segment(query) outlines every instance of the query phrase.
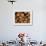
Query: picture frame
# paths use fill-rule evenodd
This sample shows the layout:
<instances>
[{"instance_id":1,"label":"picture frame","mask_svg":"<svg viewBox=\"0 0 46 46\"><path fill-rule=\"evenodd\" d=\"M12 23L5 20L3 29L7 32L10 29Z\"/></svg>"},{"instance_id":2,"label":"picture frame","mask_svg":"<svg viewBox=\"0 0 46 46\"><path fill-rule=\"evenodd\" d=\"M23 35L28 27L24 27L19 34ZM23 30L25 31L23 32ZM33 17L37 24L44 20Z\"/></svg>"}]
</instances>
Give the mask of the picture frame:
<instances>
[{"instance_id":1,"label":"picture frame","mask_svg":"<svg viewBox=\"0 0 46 46\"><path fill-rule=\"evenodd\" d=\"M32 22L33 22L33 15L32 15L32 10L15 10L15 14L14 14L14 25L16 25L16 26L29 26L32 25ZM24 21L22 22L22 19L21 16L23 16L22 14L24 14L24 18L25 16L29 16L27 17L28 21ZM18 17L17 16L19 16L21 19L18 19ZM18 15L18 14L21 14L21 15ZM17 14L16 13L17 13ZM27 13L27 14L26 13ZM26 14L26 15L25 14ZM17 20L18 19L18 20ZM26 20L26 19L25 20Z\"/></svg>"}]
</instances>

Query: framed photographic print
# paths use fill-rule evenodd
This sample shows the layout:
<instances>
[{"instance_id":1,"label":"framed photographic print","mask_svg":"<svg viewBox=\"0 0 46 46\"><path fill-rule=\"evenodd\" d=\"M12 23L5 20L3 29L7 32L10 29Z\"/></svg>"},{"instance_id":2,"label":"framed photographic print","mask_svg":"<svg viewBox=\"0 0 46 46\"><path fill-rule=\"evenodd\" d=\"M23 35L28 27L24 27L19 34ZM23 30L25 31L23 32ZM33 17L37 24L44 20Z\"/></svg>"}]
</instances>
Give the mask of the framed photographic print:
<instances>
[{"instance_id":1,"label":"framed photographic print","mask_svg":"<svg viewBox=\"0 0 46 46\"><path fill-rule=\"evenodd\" d=\"M14 20L14 24L17 25L32 25L32 11L30 10L16 10L15 13Z\"/></svg>"}]
</instances>

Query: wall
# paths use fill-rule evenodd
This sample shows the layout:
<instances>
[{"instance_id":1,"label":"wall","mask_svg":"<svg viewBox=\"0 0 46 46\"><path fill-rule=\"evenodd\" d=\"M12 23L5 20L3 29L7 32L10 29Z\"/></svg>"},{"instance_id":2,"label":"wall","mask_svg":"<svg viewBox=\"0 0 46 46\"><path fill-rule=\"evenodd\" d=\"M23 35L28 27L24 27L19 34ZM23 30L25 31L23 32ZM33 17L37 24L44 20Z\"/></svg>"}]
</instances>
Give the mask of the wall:
<instances>
[{"instance_id":1,"label":"wall","mask_svg":"<svg viewBox=\"0 0 46 46\"><path fill-rule=\"evenodd\" d=\"M17 36L18 32L25 32L30 34L32 39L35 40L39 41L42 40L44 40L42 41L46 40L46 35L45 37L46 33L46 20L45 22L46 18L46 0L17 0L16 3L13 4L13 5L9 2L6 0L0 0L0 38L1 42L3 40L12 40L10 39L14 40L15 40L15 39ZM25 9L32 9L33 11L33 25L31 26L15 26L13 23L13 19L15 10L20 10L20 9L24 10Z\"/></svg>"}]
</instances>

